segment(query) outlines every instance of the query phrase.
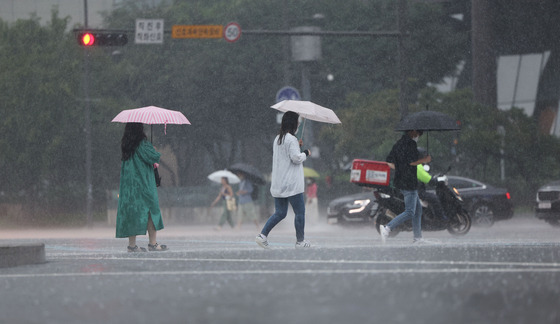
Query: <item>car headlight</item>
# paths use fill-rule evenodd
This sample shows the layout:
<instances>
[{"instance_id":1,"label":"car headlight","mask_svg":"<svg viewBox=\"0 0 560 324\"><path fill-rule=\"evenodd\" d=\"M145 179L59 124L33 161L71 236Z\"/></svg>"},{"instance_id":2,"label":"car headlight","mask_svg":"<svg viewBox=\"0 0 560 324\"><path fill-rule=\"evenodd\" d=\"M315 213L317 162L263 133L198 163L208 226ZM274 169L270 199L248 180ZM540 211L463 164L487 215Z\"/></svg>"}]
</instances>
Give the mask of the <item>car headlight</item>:
<instances>
[{"instance_id":1,"label":"car headlight","mask_svg":"<svg viewBox=\"0 0 560 324\"><path fill-rule=\"evenodd\" d=\"M356 200L352 203L348 203L345 207L348 208L350 214L351 213L358 213L363 211L370 202L372 200L368 199L363 199L365 200Z\"/></svg>"}]
</instances>

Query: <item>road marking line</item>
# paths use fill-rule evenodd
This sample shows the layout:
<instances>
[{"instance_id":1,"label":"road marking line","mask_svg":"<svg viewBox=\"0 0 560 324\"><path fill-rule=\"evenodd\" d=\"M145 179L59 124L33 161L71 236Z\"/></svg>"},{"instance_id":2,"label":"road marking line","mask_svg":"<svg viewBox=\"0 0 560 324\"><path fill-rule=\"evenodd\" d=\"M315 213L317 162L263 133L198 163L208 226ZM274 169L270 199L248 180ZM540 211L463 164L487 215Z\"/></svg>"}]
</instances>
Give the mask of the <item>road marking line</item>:
<instances>
[{"instance_id":1,"label":"road marking line","mask_svg":"<svg viewBox=\"0 0 560 324\"><path fill-rule=\"evenodd\" d=\"M147 276L178 275L280 275L287 274L292 275L296 274L307 275L326 275L349 274L439 274L452 273L456 274L465 273L533 273L537 272L542 273L560 273L560 268L546 269L533 269L529 268L521 269L469 269L452 268L448 269L363 269L337 270L319 270L313 269L291 270L242 270L238 271L234 270L194 271L162 271L128 272L101 272L71 273L56 273L34 274L6 274L0 275L0 279L35 278L72 277L91 277L96 276L100 277L107 276L130 276L132 272L136 276L142 275Z\"/></svg>"},{"instance_id":2,"label":"road marking line","mask_svg":"<svg viewBox=\"0 0 560 324\"><path fill-rule=\"evenodd\" d=\"M140 261L171 261L194 262L243 262L266 263L291 263L314 264L400 264L423 265L472 265L495 266L509 266L532 267L560 267L560 263L555 262L551 263L519 262L497 262L475 261L428 261L424 260L414 261L384 260L303 260L281 259L229 259L207 258L161 258L157 257L151 258L138 258L128 257L124 258L108 257L58 257L53 260L97 260Z\"/></svg>"}]
</instances>

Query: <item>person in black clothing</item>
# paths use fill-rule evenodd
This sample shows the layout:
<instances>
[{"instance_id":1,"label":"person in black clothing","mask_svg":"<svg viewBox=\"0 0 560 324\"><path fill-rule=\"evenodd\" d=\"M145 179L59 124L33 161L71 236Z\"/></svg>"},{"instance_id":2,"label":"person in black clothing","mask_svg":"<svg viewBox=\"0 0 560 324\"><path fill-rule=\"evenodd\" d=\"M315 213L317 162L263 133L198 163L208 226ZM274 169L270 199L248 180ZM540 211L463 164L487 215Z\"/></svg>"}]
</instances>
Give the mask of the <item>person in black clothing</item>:
<instances>
[{"instance_id":1,"label":"person in black clothing","mask_svg":"<svg viewBox=\"0 0 560 324\"><path fill-rule=\"evenodd\" d=\"M422 210L421 203L418 196L417 165L430 162L432 157L428 155L420 159L417 148L418 138L422 135L423 131L409 130L394 145L386 160L388 162L395 166L395 176L394 183L395 187L403 193L405 206L405 211L397 216L390 222L386 226L380 225L380 235L384 244L392 228L394 228L406 221L412 218L413 232L413 243L417 243L422 242L421 220Z\"/></svg>"}]
</instances>

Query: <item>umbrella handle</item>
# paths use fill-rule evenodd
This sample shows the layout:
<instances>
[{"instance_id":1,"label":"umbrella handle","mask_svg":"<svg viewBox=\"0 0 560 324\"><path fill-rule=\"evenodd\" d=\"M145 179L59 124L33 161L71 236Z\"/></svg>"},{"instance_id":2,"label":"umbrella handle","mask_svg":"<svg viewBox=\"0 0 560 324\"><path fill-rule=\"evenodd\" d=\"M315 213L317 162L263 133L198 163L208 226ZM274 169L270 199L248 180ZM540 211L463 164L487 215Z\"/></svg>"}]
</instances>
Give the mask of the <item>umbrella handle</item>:
<instances>
[{"instance_id":1,"label":"umbrella handle","mask_svg":"<svg viewBox=\"0 0 560 324\"><path fill-rule=\"evenodd\" d=\"M299 125L301 126L301 132L300 134L301 138L299 139L303 140L304 136L304 132L305 128L306 118L303 118L302 116L303 121L303 125Z\"/></svg>"}]
</instances>

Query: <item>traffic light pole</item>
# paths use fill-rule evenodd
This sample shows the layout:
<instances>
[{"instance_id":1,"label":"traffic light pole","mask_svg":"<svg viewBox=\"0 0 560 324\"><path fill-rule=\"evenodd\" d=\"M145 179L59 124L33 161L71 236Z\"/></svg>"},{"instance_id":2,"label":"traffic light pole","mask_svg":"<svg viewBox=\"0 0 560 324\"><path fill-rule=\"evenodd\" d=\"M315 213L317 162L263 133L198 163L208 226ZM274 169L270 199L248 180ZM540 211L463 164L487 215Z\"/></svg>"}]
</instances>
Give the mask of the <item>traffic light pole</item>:
<instances>
[{"instance_id":1,"label":"traffic light pole","mask_svg":"<svg viewBox=\"0 0 560 324\"><path fill-rule=\"evenodd\" d=\"M86 220L87 226L91 227L93 226L92 207L93 203L92 174L91 167L92 169L91 130L91 113L89 93L89 52L87 47L84 47L84 69L83 78L84 106L85 137L86 145L85 143L86 157L85 165L86 181ZM87 28L88 24L88 11L87 0L84 0L84 27Z\"/></svg>"}]
</instances>

